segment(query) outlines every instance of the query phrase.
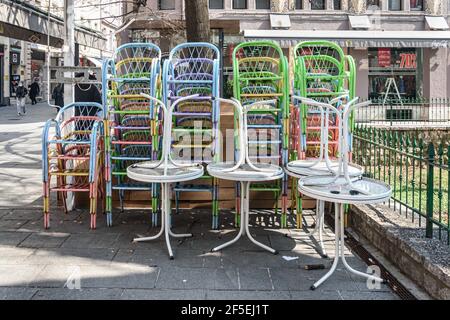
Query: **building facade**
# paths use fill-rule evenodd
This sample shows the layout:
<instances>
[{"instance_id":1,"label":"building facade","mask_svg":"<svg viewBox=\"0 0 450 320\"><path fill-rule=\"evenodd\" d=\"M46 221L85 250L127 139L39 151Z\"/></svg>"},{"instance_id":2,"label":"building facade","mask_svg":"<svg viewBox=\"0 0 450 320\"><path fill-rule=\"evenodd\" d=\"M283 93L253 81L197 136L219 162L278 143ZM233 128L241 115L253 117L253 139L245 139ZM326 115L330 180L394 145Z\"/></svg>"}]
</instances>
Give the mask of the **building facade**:
<instances>
[{"instance_id":1,"label":"building facade","mask_svg":"<svg viewBox=\"0 0 450 320\"><path fill-rule=\"evenodd\" d=\"M64 66L63 52L64 48L64 0L32 0L28 1L0 0L0 105L8 105L15 96L15 89L19 81L23 81L27 85L36 80L42 89L38 99L46 101L48 89L47 81L48 33L50 37L50 66ZM111 56L116 45L113 35L122 23L123 4L113 0L80 0L75 2L75 33L76 51L79 58L74 62L83 65L100 66L100 59Z\"/></svg>"},{"instance_id":2,"label":"building facade","mask_svg":"<svg viewBox=\"0 0 450 320\"><path fill-rule=\"evenodd\" d=\"M327 39L338 42L350 54L355 58L357 69L357 95L362 98L378 99L383 97L388 89L389 80L393 78L398 90L390 92L405 99L440 97L450 97L450 74L449 55L450 40L448 28L450 4L449 0L209 0L209 11L213 37L212 41L223 46L225 75L231 64L231 53L234 46L241 41L266 38L279 41L287 54L297 42L309 39ZM125 41L152 41L160 45L163 51L169 51L171 47L184 40L184 0L159 0L147 2L147 7L139 9L140 18L131 25ZM379 37L376 42L372 37Z\"/></svg>"}]
</instances>

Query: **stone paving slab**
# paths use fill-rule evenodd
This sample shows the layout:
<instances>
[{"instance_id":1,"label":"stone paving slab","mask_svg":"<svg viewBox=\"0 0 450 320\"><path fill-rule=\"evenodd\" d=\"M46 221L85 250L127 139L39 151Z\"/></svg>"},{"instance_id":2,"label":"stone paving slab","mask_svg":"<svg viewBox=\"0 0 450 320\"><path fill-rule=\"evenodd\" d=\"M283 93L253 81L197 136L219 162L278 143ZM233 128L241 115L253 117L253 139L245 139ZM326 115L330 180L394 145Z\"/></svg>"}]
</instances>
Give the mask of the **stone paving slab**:
<instances>
[{"instance_id":1,"label":"stone paving slab","mask_svg":"<svg viewBox=\"0 0 450 320\"><path fill-rule=\"evenodd\" d=\"M0 265L0 287L35 287L35 282L36 276L41 272L44 266L40 265L28 265L23 263L19 263L14 265Z\"/></svg>"},{"instance_id":2,"label":"stone paving slab","mask_svg":"<svg viewBox=\"0 0 450 320\"><path fill-rule=\"evenodd\" d=\"M6 232L0 232L0 240L1 238L0 246L17 246L21 243L28 237L32 234L31 233L23 232L15 232L10 231Z\"/></svg>"},{"instance_id":3,"label":"stone paving slab","mask_svg":"<svg viewBox=\"0 0 450 320\"><path fill-rule=\"evenodd\" d=\"M216 286L215 269L206 270L199 268L188 268L172 267L162 267L156 284L156 288L169 289L214 289Z\"/></svg>"},{"instance_id":4,"label":"stone paving slab","mask_svg":"<svg viewBox=\"0 0 450 320\"><path fill-rule=\"evenodd\" d=\"M69 278L79 275L80 279L80 285L81 289L86 288L154 288L160 269L152 267L139 265L123 264L118 263L101 266L92 265L76 266L71 266L49 265L44 267L35 277L32 282L33 286L42 287L53 287L60 288L64 287Z\"/></svg>"},{"instance_id":5,"label":"stone paving slab","mask_svg":"<svg viewBox=\"0 0 450 320\"><path fill-rule=\"evenodd\" d=\"M94 300L108 300L112 299L116 300L121 298L124 290L122 289L112 288L114 289L108 288L88 289L78 290L74 289L70 290L66 288L42 288L38 290L37 289L32 298L34 300Z\"/></svg>"},{"instance_id":6,"label":"stone paving slab","mask_svg":"<svg viewBox=\"0 0 450 320\"><path fill-rule=\"evenodd\" d=\"M37 293L38 289L34 288L28 288L6 287L0 287L0 300L28 300L32 299L35 294Z\"/></svg>"},{"instance_id":7,"label":"stone paving slab","mask_svg":"<svg viewBox=\"0 0 450 320\"><path fill-rule=\"evenodd\" d=\"M18 247L37 248L57 248L61 246L71 235L67 233L53 232L39 232L37 233L33 233L20 243Z\"/></svg>"},{"instance_id":8,"label":"stone paving slab","mask_svg":"<svg viewBox=\"0 0 450 320\"><path fill-rule=\"evenodd\" d=\"M11 220L1 219L0 222L0 231L17 231L17 229L19 229L27 223L27 221L19 220Z\"/></svg>"},{"instance_id":9,"label":"stone paving slab","mask_svg":"<svg viewBox=\"0 0 450 320\"><path fill-rule=\"evenodd\" d=\"M74 265L80 266L89 265L110 265L113 258L119 250L110 248L103 249L97 248L53 248L51 249L38 249L25 257L24 263L31 265L63 265L61 266Z\"/></svg>"},{"instance_id":10,"label":"stone paving slab","mask_svg":"<svg viewBox=\"0 0 450 320\"><path fill-rule=\"evenodd\" d=\"M285 291L261 291L239 290L241 291L233 290L208 290L206 294L206 299L213 300L245 300L249 299L260 300L291 300L292 298L289 292Z\"/></svg>"},{"instance_id":11,"label":"stone paving slab","mask_svg":"<svg viewBox=\"0 0 450 320\"><path fill-rule=\"evenodd\" d=\"M128 299L137 300L182 300L186 299L193 300L203 300L207 299L207 291L208 293L212 290L197 289L199 290L187 290L155 289L149 290L135 289L125 289L122 294L120 299L130 300Z\"/></svg>"},{"instance_id":12,"label":"stone paving slab","mask_svg":"<svg viewBox=\"0 0 450 320\"><path fill-rule=\"evenodd\" d=\"M270 274L269 268L260 267L256 265L255 267L242 267L238 269L239 275L239 290L274 290L274 288Z\"/></svg>"}]
</instances>

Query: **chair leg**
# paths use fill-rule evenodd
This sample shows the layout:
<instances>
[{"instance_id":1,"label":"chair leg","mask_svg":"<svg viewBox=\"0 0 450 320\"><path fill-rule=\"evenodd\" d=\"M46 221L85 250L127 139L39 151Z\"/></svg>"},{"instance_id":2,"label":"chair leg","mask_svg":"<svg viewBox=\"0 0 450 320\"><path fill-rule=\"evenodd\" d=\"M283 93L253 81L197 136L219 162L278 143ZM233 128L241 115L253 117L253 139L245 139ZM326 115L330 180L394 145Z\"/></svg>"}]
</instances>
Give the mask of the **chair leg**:
<instances>
[{"instance_id":1,"label":"chair leg","mask_svg":"<svg viewBox=\"0 0 450 320\"><path fill-rule=\"evenodd\" d=\"M44 228L47 229L50 227L50 223L49 200L49 190L48 186L50 185L50 181L48 181L43 183L43 212L44 224Z\"/></svg>"},{"instance_id":2,"label":"chair leg","mask_svg":"<svg viewBox=\"0 0 450 320\"><path fill-rule=\"evenodd\" d=\"M179 191L175 191L175 197L176 211L175 209L176 214L179 214Z\"/></svg>"},{"instance_id":3,"label":"chair leg","mask_svg":"<svg viewBox=\"0 0 450 320\"><path fill-rule=\"evenodd\" d=\"M97 202L97 196L96 198L97 192L97 184L95 183L91 183L90 186L90 228L92 229L96 229L96 220Z\"/></svg>"}]
</instances>

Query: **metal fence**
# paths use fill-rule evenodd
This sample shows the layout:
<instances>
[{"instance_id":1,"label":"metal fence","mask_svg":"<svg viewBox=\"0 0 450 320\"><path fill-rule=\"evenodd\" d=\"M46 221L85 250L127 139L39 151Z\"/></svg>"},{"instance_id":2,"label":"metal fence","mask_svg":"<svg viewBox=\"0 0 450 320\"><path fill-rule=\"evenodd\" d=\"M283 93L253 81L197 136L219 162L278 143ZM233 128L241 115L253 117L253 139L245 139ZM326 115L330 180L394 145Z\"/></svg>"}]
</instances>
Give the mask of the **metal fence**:
<instances>
[{"instance_id":1,"label":"metal fence","mask_svg":"<svg viewBox=\"0 0 450 320\"><path fill-rule=\"evenodd\" d=\"M372 100L372 104L369 106L355 111L355 117L356 123L368 123L389 124L391 125L401 123L417 124L436 123L441 123L450 122L450 98L434 98L428 99L420 98L418 99L393 99L384 103L382 99L378 100Z\"/></svg>"},{"instance_id":2,"label":"metal fence","mask_svg":"<svg viewBox=\"0 0 450 320\"><path fill-rule=\"evenodd\" d=\"M426 143L412 134L395 132L390 130L381 129L359 124L355 126L353 148L353 161L364 167L366 176L381 180L391 185L393 189L392 200L389 204L391 208L410 218L412 222L418 223L419 227L425 227L425 236L430 238L436 237L450 244L450 217L449 213L450 201L450 149L448 144L433 145L432 143Z\"/></svg>"}]
</instances>

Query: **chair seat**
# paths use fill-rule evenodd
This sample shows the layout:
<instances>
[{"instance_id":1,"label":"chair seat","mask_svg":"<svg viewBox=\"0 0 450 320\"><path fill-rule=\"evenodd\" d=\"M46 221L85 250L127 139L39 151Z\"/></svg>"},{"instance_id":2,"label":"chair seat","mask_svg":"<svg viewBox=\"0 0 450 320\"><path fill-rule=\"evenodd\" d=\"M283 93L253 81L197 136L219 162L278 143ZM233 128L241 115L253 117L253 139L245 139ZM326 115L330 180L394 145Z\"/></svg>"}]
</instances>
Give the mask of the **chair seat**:
<instances>
[{"instance_id":1,"label":"chair seat","mask_svg":"<svg viewBox=\"0 0 450 320\"><path fill-rule=\"evenodd\" d=\"M332 174L326 165L325 161L321 161L314 166L310 167L316 160L312 159L310 160L297 160L289 162L286 166L285 170L288 175L298 178L309 176L327 176ZM361 176L364 172L364 168L356 164L349 163L348 169L349 171L349 175L353 177ZM331 169L337 172L339 164L337 160L330 160L331 165Z\"/></svg>"},{"instance_id":2,"label":"chair seat","mask_svg":"<svg viewBox=\"0 0 450 320\"><path fill-rule=\"evenodd\" d=\"M312 198L329 202L349 204L372 204L386 201L390 198L392 191L391 187L383 182L377 180L366 178L352 178L353 187L349 185L344 176L338 177L336 181L332 181L336 178L331 175L328 176L317 176L305 177L299 180L298 186L299 192ZM367 192L367 194L357 191L356 188Z\"/></svg>"},{"instance_id":3,"label":"chair seat","mask_svg":"<svg viewBox=\"0 0 450 320\"><path fill-rule=\"evenodd\" d=\"M131 165L127 169L127 176L131 179L142 182L163 183L179 182L193 180L202 176L204 171L203 166L185 167L178 167L169 162L166 167L163 162L159 167L153 168L160 161L146 161Z\"/></svg>"},{"instance_id":4,"label":"chair seat","mask_svg":"<svg viewBox=\"0 0 450 320\"><path fill-rule=\"evenodd\" d=\"M223 171L232 167L236 164L232 163L215 163L207 165L207 170L210 175L216 177L220 179L236 181L247 181L251 182L264 181L276 180L281 178L284 174L282 168L278 166L270 164L260 164L254 165L266 171L257 171L252 168L247 164L245 164L233 171Z\"/></svg>"}]
</instances>

